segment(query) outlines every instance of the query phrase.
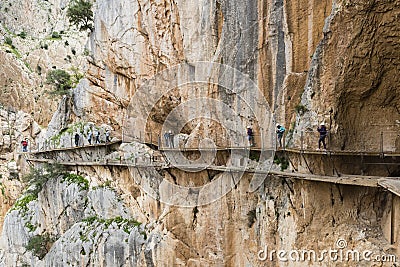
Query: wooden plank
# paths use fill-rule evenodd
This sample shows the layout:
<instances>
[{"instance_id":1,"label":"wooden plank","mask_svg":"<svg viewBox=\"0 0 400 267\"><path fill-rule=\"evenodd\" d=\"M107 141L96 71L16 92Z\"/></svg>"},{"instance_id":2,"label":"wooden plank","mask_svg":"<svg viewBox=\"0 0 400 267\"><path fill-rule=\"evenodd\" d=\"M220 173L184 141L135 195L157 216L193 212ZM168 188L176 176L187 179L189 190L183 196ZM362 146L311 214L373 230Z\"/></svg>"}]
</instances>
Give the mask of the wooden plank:
<instances>
[{"instance_id":1,"label":"wooden plank","mask_svg":"<svg viewBox=\"0 0 400 267\"><path fill-rule=\"evenodd\" d=\"M379 180L378 184L388 190L394 194L395 194L398 196L400 196L400 178L383 178Z\"/></svg>"}]
</instances>

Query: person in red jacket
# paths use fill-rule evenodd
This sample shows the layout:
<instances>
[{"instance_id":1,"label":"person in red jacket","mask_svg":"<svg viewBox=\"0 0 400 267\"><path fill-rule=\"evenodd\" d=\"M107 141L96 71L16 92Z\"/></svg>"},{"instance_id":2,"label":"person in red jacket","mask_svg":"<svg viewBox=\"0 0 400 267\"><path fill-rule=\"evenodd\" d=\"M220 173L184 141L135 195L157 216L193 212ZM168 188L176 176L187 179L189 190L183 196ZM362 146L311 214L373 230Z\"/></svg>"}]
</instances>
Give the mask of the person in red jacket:
<instances>
[{"instance_id":1,"label":"person in red jacket","mask_svg":"<svg viewBox=\"0 0 400 267\"><path fill-rule=\"evenodd\" d=\"M28 146L28 140L27 138L22 141L21 142L22 148L22 152L28 152L28 148L27 150Z\"/></svg>"}]
</instances>

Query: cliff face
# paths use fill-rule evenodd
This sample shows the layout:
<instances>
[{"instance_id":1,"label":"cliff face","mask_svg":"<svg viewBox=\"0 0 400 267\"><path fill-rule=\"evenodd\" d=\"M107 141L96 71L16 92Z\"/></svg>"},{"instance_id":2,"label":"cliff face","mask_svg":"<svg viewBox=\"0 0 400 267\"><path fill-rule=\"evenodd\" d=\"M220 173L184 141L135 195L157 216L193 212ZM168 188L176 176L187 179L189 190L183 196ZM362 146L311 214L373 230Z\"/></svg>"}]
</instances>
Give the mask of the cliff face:
<instances>
[{"instance_id":1,"label":"cliff face","mask_svg":"<svg viewBox=\"0 0 400 267\"><path fill-rule=\"evenodd\" d=\"M0 6L0 29L1 37L0 62L2 62L0 69L0 75L1 104L7 107L12 107L32 115L35 121L40 125L47 126L57 106L57 101L51 99L47 93L51 88L46 82L46 73L53 69L63 69L73 74L84 73L84 66L86 62L84 54L84 48L88 34L78 32L70 26L66 17L66 7L69 1L55 1L1 1Z\"/></svg>"},{"instance_id":2,"label":"cliff face","mask_svg":"<svg viewBox=\"0 0 400 267\"><path fill-rule=\"evenodd\" d=\"M314 126L319 122L324 121L332 127L334 147L345 149L360 149L364 147L377 150L380 145L380 132L384 131L384 144L385 150L399 149L397 135L399 114L398 83L399 63L398 58L399 54L398 31L399 25L393 18L397 17L400 11L399 3L392 1L355 1L351 2L339 2L334 5L334 12L329 18L324 28L324 36L314 56L301 103L309 110L297 120L300 125L300 129L306 129Z\"/></svg>"},{"instance_id":3,"label":"cliff face","mask_svg":"<svg viewBox=\"0 0 400 267\"><path fill-rule=\"evenodd\" d=\"M113 1L113 3L98 1L96 5L96 26L90 42L90 48L93 60L89 64L88 79L97 86L100 91L109 95L110 101L126 103L143 82L161 70L182 62L210 61L225 64L238 70L256 82L258 87L264 94L271 107L275 109L279 107L281 112L279 120L285 120L285 112L288 124L294 113L293 107L299 103L299 95L305 82L305 76L311 62L310 58L321 39L324 21L331 11L331 1L287 1L263 1L253 2L217 1L189 3L185 1L169 2ZM232 100L229 92L211 88L206 96L216 98L230 104ZM288 93L281 95L284 87ZM287 104L292 109L284 108Z\"/></svg>"},{"instance_id":4,"label":"cliff face","mask_svg":"<svg viewBox=\"0 0 400 267\"><path fill-rule=\"evenodd\" d=\"M79 265L120 266L263 266L267 263L259 258L266 246L271 249L304 249L320 251L337 248L336 240L347 240L347 248L372 251L377 254L390 253L391 235L385 230L391 222L393 200L390 194L377 189L269 177L255 190L248 190L253 177L246 173L237 184L228 179L218 184L221 188L232 186L232 191L207 205L192 205L201 202L197 195L160 191L162 180L181 186L203 186L228 175L219 171L186 172L178 169L156 172L152 169L95 166L74 168L89 184L82 186L82 180L67 180L57 177L44 183L33 199L27 190L10 210L26 184L11 176L28 169L22 157L15 154L21 139L28 137L33 148L43 145L45 139L60 147L69 146L74 132L80 130L85 145L89 129L112 129L114 137L131 137L139 127L157 134L176 126L186 142L196 144L196 136L213 137L245 134L246 125L254 126L257 135L268 131L263 126L275 127L269 120L264 124L270 113L290 131L289 145L299 145L302 131L307 147L316 147L315 129L319 123L325 122L331 131L329 145L337 149L386 148L394 152L400 142L396 121L400 121L399 102L399 24L400 4L396 1L269 0L249 1L192 1L98 0L93 2L94 32L81 34L68 24L65 14L69 1L1 1L0 6L0 54L1 126L0 139L1 209L3 229L0 246L0 266L31 264L35 266ZM46 82L46 73L54 68L67 70L71 73L86 73L69 97L52 99L45 92L51 88ZM134 155L144 160L158 153L143 145L121 146L107 156L107 160L121 159L121 155ZM195 200L189 208L168 205L159 200L163 193L170 193L175 199ZM84 160L93 158L90 152L62 154L62 160ZM304 262L281 262L275 259L273 266L304 266ZM41 241L42 252L27 248L31 240ZM225 164L234 158L221 154L219 160ZM386 131L382 146L378 135L380 130ZM233 138L216 142L244 143ZM354 262L340 262L340 266L355 266ZM147 118L139 118L138 114L149 114ZM6 43L7 37L12 39L12 45ZM230 73L228 67L238 71Z\"/></svg>"},{"instance_id":5,"label":"cliff face","mask_svg":"<svg viewBox=\"0 0 400 267\"><path fill-rule=\"evenodd\" d=\"M374 255L387 254L390 250L380 228L390 220L391 200L386 193L374 188L369 189L321 183L309 182L271 177L263 183L258 190L249 195L248 191L251 175L244 176L236 188L220 199L208 205L189 208L166 205L147 196L135 181L152 174L145 169L132 172L125 168L79 168L81 174L86 173L81 180L57 178L47 181L37 197L28 202L24 200L33 194L26 192L8 214L3 228L1 266L21 265L25 263L37 266L73 265L136 266L220 266L263 266L267 263L274 266L303 266L318 260L292 260L287 263L277 260L277 254L268 254L273 250L314 250L320 258L323 250L353 250L361 253L365 250L373 251ZM348 261L337 260L340 266L373 266L367 261L358 262L355 258ZM186 176L181 172L176 172L176 178L184 184L189 184L195 180L191 174ZM43 252L39 244L28 246L34 237L47 244ZM344 240L346 247L338 247L337 240ZM263 260L265 251L269 256Z\"/></svg>"}]
</instances>

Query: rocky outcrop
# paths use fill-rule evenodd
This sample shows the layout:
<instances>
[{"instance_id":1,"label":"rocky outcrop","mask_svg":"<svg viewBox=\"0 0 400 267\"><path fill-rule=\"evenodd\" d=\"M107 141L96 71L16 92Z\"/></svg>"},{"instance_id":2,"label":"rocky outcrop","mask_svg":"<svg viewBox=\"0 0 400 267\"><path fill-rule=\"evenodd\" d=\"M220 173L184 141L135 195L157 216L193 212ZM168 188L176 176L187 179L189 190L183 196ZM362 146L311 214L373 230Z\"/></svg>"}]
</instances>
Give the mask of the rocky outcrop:
<instances>
[{"instance_id":1,"label":"rocky outcrop","mask_svg":"<svg viewBox=\"0 0 400 267\"><path fill-rule=\"evenodd\" d=\"M10 266L28 264L39 266L50 266L70 264L78 266L83 262L95 264L100 263L111 265L118 263L123 264L129 264L131 257L140 252L147 239L147 235L143 225L132 218L132 213L124 204L110 183L106 183L95 185L99 181L93 180L89 186L89 181L80 175L69 174L46 181L39 193L35 192L38 185L38 180L21 196L6 216L2 236L0 266ZM34 179L40 179L37 175Z\"/></svg>"}]
</instances>

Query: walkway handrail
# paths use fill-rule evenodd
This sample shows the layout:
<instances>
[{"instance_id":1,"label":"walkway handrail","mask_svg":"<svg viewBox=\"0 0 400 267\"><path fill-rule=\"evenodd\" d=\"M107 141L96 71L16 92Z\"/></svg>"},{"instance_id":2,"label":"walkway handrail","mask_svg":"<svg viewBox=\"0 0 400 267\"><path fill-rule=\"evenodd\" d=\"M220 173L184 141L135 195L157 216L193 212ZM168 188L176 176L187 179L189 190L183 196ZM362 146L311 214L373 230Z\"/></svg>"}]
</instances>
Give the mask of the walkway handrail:
<instances>
[{"instance_id":1,"label":"walkway handrail","mask_svg":"<svg viewBox=\"0 0 400 267\"><path fill-rule=\"evenodd\" d=\"M358 153L364 152L365 153L377 153L386 154L395 152L400 153L400 131L390 131L379 131L371 133L367 137L361 134L359 140L356 144L346 144L346 148L339 147L339 144L335 144L336 140L336 133L332 133L328 131L328 133L325 138L326 148L327 151L348 151L350 152L355 151ZM283 148L288 149L297 149L300 151L313 151L324 150L322 141L319 148L319 141L320 135L316 130L314 131L302 131L294 133L290 132L284 135L283 140L284 145Z\"/></svg>"},{"instance_id":2,"label":"walkway handrail","mask_svg":"<svg viewBox=\"0 0 400 267\"><path fill-rule=\"evenodd\" d=\"M271 142L267 143L264 136L258 134L252 135L252 147L249 138L245 133L231 138L223 134L221 135L214 134L205 137L199 136L188 136L185 138L174 134L174 138L169 140L164 136L160 136L159 132L139 132L139 136L132 136L128 137L125 135L122 140L115 140L109 143L87 144L76 146L71 142L71 147L57 147L55 141L51 142L47 141L43 144L38 146L37 152L41 152L98 146L107 145L119 142L129 142L136 141L145 144L150 144L155 146L160 150L166 150L177 149L185 151L214 149L223 150L246 148L264 150L269 150L273 145ZM326 150L332 152L341 151L345 151L357 153L382 153L380 155L400 153L400 131L383 131L375 132L375 142L368 142L363 135L361 135L359 145L343 149L335 146L334 142L335 134L329 132L325 138L326 146ZM306 151L318 151L319 132L315 131L302 131L295 133L287 131L282 139L283 146L281 148L277 142L275 149L298 150L301 152ZM34 153L30 145L27 151ZM210 139L212 143L208 144L206 139ZM322 143L320 149L323 150ZM296 134L296 138L292 137Z\"/></svg>"}]
</instances>

